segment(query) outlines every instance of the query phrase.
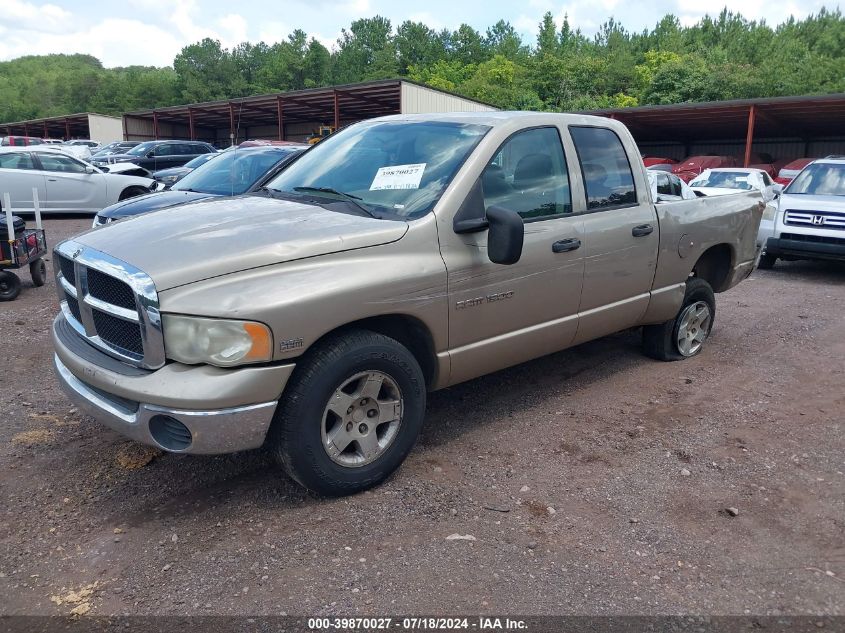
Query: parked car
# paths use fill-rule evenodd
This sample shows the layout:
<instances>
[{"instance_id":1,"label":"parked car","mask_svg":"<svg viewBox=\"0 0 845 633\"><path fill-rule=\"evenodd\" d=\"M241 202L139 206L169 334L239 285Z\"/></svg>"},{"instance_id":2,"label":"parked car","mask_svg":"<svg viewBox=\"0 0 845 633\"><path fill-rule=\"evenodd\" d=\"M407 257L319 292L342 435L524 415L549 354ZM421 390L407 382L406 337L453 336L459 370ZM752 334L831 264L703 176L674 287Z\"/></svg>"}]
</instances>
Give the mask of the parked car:
<instances>
[{"instance_id":1,"label":"parked car","mask_svg":"<svg viewBox=\"0 0 845 633\"><path fill-rule=\"evenodd\" d=\"M107 166L112 163L125 162L131 162L152 172L168 168L181 166L200 155L218 152L213 146L205 142L193 141L147 141L137 145L123 154L115 154L94 160L93 164L100 166Z\"/></svg>"},{"instance_id":2,"label":"parked car","mask_svg":"<svg viewBox=\"0 0 845 633\"><path fill-rule=\"evenodd\" d=\"M646 168L651 167L658 165L664 165L671 166L677 164L677 160L670 158L661 157L643 156L643 162Z\"/></svg>"},{"instance_id":3,"label":"parked car","mask_svg":"<svg viewBox=\"0 0 845 633\"><path fill-rule=\"evenodd\" d=\"M117 154L123 154L127 151L140 144L140 141L116 141L101 147L96 153L92 154L92 159L97 158L102 158L106 156Z\"/></svg>"},{"instance_id":4,"label":"parked car","mask_svg":"<svg viewBox=\"0 0 845 633\"><path fill-rule=\"evenodd\" d=\"M734 167L738 166L738 162L733 156L707 156L692 156L685 159L673 167L672 172L688 183L706 169L730 167Z\"/></svg>"},{"instance_id":5,"label":"parked car","mask_svg":"<svg viewBox=\"0 0 845 633\"><path fill-rule=\"evenodd\" d=\"M71 139L63 142L63 146L76 147L83 146L88 148L89 151L92 155L98 152L102 145L99 142L87 139Z\"/></svg>"},{"instance_id":6,"label":"parked car","mask_svg":"<svg viewBox=\"0 0 845 633\"><path fill-rule=\"evenodd\" d=\"M241 142L237 147L244 148L244 147L267 146L273 145L274 146L300 146L304 144L294 141L270 140L264 139L254 139Z\"/></svg>"},{"instance_id":7,"label":"parked car","mask_svg":"<svg viewBox=\"0 0 845 633\"><path fill-rule=\"evenodd\" d=\"M177 182L196 168L204 164L210 160L219 156L219 153L203 154L193 159L181 167L175 167L157 171L152 174L153 178L167 186L171 186Z\"/></svg>"},{"instance_id":8,"label":"parked car","mask_svg":"<svg viewBox=\"0 0 845 633\"><path fill-rule=\"evenodd\" d=\"M816 160L803 168L784 190L777 200L777 204L767 209L759 230L758 243L762 250L759 267L765 269L771 269L778 259L789 260L809 259L845 261L845 158L828 158Z\"/></svg>"},{"instance_id":9,"label":"parked car","mask_svg":"<svg viewBox=\"0 0 845 633\"><path fill-rule=\"evenodd\" d=\"M35 137L25 136L5 136L0 139L0 146L24 146L45 144L44 143L43 139Z\"/></svg>"},{"instance_id":10,"label":"parked car","mask_svg":"<svg viewBox=\"0 0 845 633\"><path fill-rule=\"evenodd\" d=\"M0 194L9 193L14 212L33 212L34 208L32 189L37 189L42 213L63 213L96 212L118 201L149 192L154 183L151 179L122 175L105 174L92 165L51 147L45 146L30 148L0 148Z\"/></svg>"},{"instance_id":11,"label":"parked car","mask_svg":"<svg viewBox=\"0 0 845 633\"><path fill-rule=\"evenodd\" d=\"M715 294L735 286L753 271L762 202L755 193L654 205L636 143L621 122L598 117L549 113L466 112L383 117L349 125L301 154L268 181L260 193L182 205L85 233L58 245L53 255L62 308L52 327L58 381L82 410L130 438L178 453L223 453L259 447L265 443L294 480L323 495L349 494L377 485L399 466L411 450L424 420L426 393L618 331L644 325L644 352L665 361L697 355L710 334L715 316ZM184 179L220 165L215 159Z\"/></svg>"},{"instance_id":12,"label":"parked car","mask_svg":"<svg viewBox=\"0 0 845 633\"><path fill-rule=\"evenodd\" d=\"M674 166L673 164L665 163L658 163L646 167L650 171L657 171L671 174L673 170Z\"/></svg>"},{"instance_id":13,"label":"parked car","mask_svg":"<svg viewBox=\"0 0 845 633\"><path fill-rule=\"evenodd\" d=\"M43 137L42 142L43 144L54 145L62 145L64 141L60 139L44 138Z\"/></svg>"},{"instance_id":14,"label":"parked car","mask_svg":"<svg viewBox=\"0 0 845 633\"><path fill-rule=\"evenodd\" d=\"M655 202L664 202L691 199L695 199L699 196L682 180L677 175L654 169L648 167L647 174L652 194L652 197Z\"/></svg>"},{"instance_id":15,"label":"parked car","mask_svg":"<svg viewBox=\"0 0 845 633\"><path fill-rule=\"evenodd\" d=\"M779 171L777 175L774 179L775 182L785 187L791 183L791 182L800 172L804 168L816 159L812 158L798 158L784 165Z\"/></svg>"},{"instance_id":16,"label":"parked car","mask_svg":"<svg viewBox=\"0 0 845 633\"><path fill-rule=\"evenodd\" d=\"M308 146L301 144L297 147L291 146L279 147L269 146L244 148L221 154L207 155L213 158L192 171L176 183L167 191L160 191L121 202L104 209L95 217L93 227L101 226L115 220L185 203L214 197L240 195L259 186L268 174L272 173Z\"/></svg>"},{"instance_id":17,"label":"parked car","mask_svg":"<svg viewBox=\"0 0 845 633\"><path fill-rule=\"evenodd\" d=\"M782 190L782 186L774 183L767 172L758 169L746 168L721 168L717 169L707 169L688 184L696 194L702 196L713 196L733 194L743 191L758 191L766 202L770 202Z\"/></svg>"}]
</instances>

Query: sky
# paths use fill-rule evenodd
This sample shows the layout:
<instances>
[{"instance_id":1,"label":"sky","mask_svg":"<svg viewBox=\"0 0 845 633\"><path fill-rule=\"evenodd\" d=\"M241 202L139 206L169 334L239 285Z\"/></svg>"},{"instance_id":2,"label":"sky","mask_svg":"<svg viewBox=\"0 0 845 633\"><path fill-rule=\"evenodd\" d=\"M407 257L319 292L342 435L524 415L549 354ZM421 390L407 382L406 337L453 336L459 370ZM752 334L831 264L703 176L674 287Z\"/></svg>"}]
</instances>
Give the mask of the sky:
<instances>
[{"instance_id":1,"label":"sky","mask_svg":"<svg viewBox=\"0 0 845 633\"><path fill-rule=\"evenodd\" d=\"M389 18L395 27L405 20L422 21L434 29L455 28L465 22L482 32L500 19L508 20L531 44L534 40L542 14L550 10L559 26L566 14L574 27L591 36L602 22L612 16L632 32L652 27L664 14L673 13L685 24L693 24L708 12L716 15L722 5L751 19L765 19L771 26L780 23L792 15L799 19L824 7L837 8L839 0L725 0L722 4L691 0L652 0L633 2L629 0L524 0L517 2L502 0L428 0L424 2L398 2L394 0L288 0L271 2L260 0L91 0L0 0L0 61L27 55L57 53L87 53L99 58L106 67L133 65L170 66L176 54L185 46L207 37L218 38L227 49L243 41L272 43L283 39L297 27L324 43L331 51L342 29L356 19L378 15Z\"/></svg>"}]
</instances>

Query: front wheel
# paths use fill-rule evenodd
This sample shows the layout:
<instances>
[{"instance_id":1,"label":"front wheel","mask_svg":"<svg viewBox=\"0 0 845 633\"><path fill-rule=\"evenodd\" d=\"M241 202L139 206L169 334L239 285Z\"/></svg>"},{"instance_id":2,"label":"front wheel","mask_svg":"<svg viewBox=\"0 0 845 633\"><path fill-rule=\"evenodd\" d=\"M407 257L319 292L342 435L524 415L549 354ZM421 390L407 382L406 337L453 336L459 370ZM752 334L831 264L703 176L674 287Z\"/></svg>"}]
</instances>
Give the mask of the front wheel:
<instances>
[{"instance_id":1,"label":"front wheel","mask_svg":"<svg viewBox=\"0 0 845 633\"><path fill-rule=\"evenodd\" d=\"M758 265L758 269L768 270L773 268L777 260L777 257L767 254L763 254L760 258Z\"/></svg>"},{"instance_id":2,"label":"front wheel","mask_svg":"<svg viewBox=\"0 0 845 633\"><path fill-rule=\"evenodd\" d=\"M421 427L425 409L426 385L420 366L408 349L389 337L366 330L354 330L332 336L304 356L287 385L271 426L268 442L273 455L291 477L306 488L320 495L333 496L352 494L377 485L398 468L413 447Z\"/></svg>"},{"instance_id":3,"label":"front wheel","mask_svg":"<svg viewBox=\"0 0 845 633\"><path fill-rule=\"evenodd\" d=\"M646 355L659 360L672 361L692 357L700 352L713 327L716 311L714 294L709 284L701 278L690 278L686 283L685 295L681 309L675 318L659 325L648 325L643 328L643 348Z\"/></svg>"},{"instance_id":4,"label":"front wheel","mask_svg":"<svg viewBox=\"0 0 845 633\"><path fill-rule=\"evenodd\" d=\"M147 189L142 188L144 187L133 186L126 189L122 191L119 197L119 201L123 201L133 197L136 197L151 192Z\"/></svg>"}]
</instances>

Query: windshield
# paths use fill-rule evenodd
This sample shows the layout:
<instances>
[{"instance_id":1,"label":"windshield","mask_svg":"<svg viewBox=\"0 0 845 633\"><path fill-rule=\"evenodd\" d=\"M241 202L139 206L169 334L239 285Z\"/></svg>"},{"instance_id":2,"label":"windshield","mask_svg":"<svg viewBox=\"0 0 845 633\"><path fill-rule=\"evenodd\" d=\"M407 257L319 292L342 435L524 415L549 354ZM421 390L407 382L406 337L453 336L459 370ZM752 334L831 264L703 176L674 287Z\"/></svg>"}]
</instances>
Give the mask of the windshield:
<instances>
[{"instance_id":1,"label":"windshield","mask_svg":"<svg viewBox=\"0 0 845 633\"><path fill-rule=\"evenodd\" d=\"M296 195L335 197L351 196L367 210L384 210L407 219L418 217L430 211L463 162L488 130L489 126L443 122L372 121L357 124L326 138L287 168L266 186L270 189Z\"/></svg>"},{"instance_id":2,"label":"windshield","mask_svg":"<svg viewBox=\"0 0 845 633\"><path fill-rule=\"evenodd\" d=\"M149 142L145 142L138 145L127 151L126 154L131 155L139 156L145 154L157 144L153 141Z\"/></svg>"},{"instance_id":3,"label":"windshield","mask_svg":"<svg viewBox=\"0 0 845 633\"><path fill-rule=\"evenodd\" d=\"M172 190L188 190L217 195L238 195L244 193L275 165L293 152L291 151L269 150L242 150L219 154L212 154L215 160L210 160L191 172L173 186Z\"/></svg>"},{"instance_id":4,"label":"windshield","mask_svg":"<svg viewBox=\"0 0 845 633\"><path fill-rule=\"evenodd\" d=\"M845 163L813 163L805 168L792 182L786 189L784 193L804 195L828 195L841 196L845 195Z\"/></svg>"},{"instance_id":5,"label":"windshield","mask_svg":"<svg viewBox=\"0 0 845 633\"><path fill-rule=\"evenodd\" d=\"M753 187L750 182L750 172L711 172L706 172L689 183L691 187L702 187L723 188L743 190L751 190Z\"/></svg>"},{"instance_id":6,"label":"windshield","mask_svg":"<svg viewBox=\"0 0 845 633\"><path fill-rule=\"evenodd\" d=\"M219 154L215 153L209 153L207 154L203 154L191 160L184 165L184 167L194 169L214 158Z\"/></svg>"}]
</instances>

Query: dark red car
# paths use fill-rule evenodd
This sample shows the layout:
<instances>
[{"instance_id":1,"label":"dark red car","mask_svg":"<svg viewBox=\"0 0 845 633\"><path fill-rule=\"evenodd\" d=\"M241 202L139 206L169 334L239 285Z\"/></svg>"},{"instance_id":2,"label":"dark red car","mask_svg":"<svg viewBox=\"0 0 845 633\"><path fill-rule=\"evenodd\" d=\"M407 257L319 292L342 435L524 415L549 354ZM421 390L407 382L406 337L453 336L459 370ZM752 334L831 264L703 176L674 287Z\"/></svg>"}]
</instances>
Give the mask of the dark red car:
<instances>
[{"instance_id":1,"label":"dark red car","mask_svg":"<svg viewBox=\"0 0 845 633\"><path fill-rule=\"evenodd\" d=\"M802 169L815 160L814 158L800 158L792 161L783 166L779 171L777 175L774 179L775 182L784 186L789 185Z\"/></svg>"},{"instance_id":2,"label":"dark red car","mask_svg":"<svg viewBox=\"0 0 845 633\"><path fill-rule=\"evenodd\" d=\"M688 157L673 167L672 172L687 183L707 169L730 167L738 167L739 163L735 157L729 156L701 155L703 156L692 156Z\"/></svg>"},{"instance_id":3,"label":"dark red car","mask_svg":"<svg viewBox=\"0 0 845 633\"><path fill-rule=\"evenodd\" d=\"M656 165L660 165L664 164L669 165L674 165L678 163L675 159L663 157L643 156L643 162L645 167L650 167Z\"/></svg>"},{"instance_id":4,"label":"dark red car","mask_svg":"<svg viewBox=\"0 0 845 633\"><path fill-rule=\"evenodd\" d=\"M43 144L44 142L41 138L26 136L7 136L3 137L0 137L0 146L25 146Z\"/></svg>"}]
</instances>

